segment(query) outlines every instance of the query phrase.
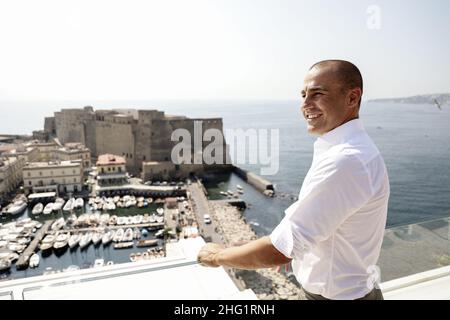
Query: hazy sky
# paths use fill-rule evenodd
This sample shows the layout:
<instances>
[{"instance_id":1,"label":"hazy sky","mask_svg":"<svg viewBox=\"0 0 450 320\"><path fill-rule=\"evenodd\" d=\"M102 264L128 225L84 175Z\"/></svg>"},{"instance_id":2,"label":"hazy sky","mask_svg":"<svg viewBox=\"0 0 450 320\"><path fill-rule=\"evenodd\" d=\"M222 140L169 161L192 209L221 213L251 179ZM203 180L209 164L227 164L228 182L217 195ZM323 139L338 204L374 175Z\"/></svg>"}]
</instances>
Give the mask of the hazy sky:
<instances>
[{"instance_id":1,"label":"hazy sky","mask_svg":"<svg viewBox=\"0 0 450 320\"><path fill-rule=\"evenodd\" d=\"M284 99L298 99L303 78L310 64L323 59L336 58L351 60L359 66L365 79L365 99L450 91L450 0L422 1L400 0L378 1L350 0L291 1L287 0L206 0L82 1L42 0L36 1L0 0L0 99Z\"/></svg>"}]
</instances>

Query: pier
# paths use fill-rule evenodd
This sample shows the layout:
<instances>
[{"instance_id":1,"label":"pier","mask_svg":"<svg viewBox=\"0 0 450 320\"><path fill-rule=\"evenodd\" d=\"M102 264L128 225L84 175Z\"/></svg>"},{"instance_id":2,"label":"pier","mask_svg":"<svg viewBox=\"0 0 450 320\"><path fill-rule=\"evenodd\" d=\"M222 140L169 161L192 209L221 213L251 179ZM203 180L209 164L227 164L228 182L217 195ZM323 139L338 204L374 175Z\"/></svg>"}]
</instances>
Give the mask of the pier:
<instances>
[{"instance_id":1,"label":"pier","mask_svg":"<svg viewBox=\"0 0 450 320\"><path fill-rule=\"evenodd\" d=\"M269 181L259 176L254 173L240 168L236 166L233 166L233 170L238 176L258 190L264 193L264 191L269 190L270 190L274 191L274 187L272 183Z\"/></svg>"},{"instance_id":2,"label":"pier","mask_svg":"<svg viewBox=\"0 0 450 320\"><path fill-rule=\"evenodd\" d=\"M16 264L16 268L19 269L26 268L28 265L30 257L36 252L36 249L44 236L48 233L47 232L54 220L49 220L48 222L47 220L36 234L34 238L29 245L20 256Z\"/></svg>"},{"instance_id":3,"label":"pier","mask_svg":"<svg viewBox=\"0 0 450 320\"><path fill-rule=\"evenodd\" d=\"M240 199L224 199L222 200L213 200L209 201L212 203L216 203L221 205L225 205L227 204L240 208L246 208L246 203L244 200Z\"/></svg>"},{"instance_id":4,"label":"pier","mask_svg":"<svg viewBox=\"0 0 450 320\"><path fill-rule=\"evenodd\" d=\"M76 232L83 232L94 231L100 228L105 228L114 230L122 228L163 228L165 224L164 222L160 223L152 223L138 224L118 225L110 226L102 227L104 226L90 227L82 228L62 229L57 231L60 231L73 233Z\"/></svg>"}]
</instances>

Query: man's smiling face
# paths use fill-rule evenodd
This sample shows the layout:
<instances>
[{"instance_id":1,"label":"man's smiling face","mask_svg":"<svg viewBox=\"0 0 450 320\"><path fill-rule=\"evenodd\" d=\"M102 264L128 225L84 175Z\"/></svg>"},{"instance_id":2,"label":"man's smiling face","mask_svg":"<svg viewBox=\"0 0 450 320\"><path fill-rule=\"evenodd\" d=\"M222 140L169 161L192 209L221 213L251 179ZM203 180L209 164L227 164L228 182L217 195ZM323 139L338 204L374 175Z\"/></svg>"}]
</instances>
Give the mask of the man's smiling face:
<instances>
[{"instance_id":1,"label":"man's smiling face","mask_svg":"<svg viewBox=\"0 0 450 320\"><path fill-rule=\"evenodd\" d=\"M337 77L336 72L332 66L325 67L314 67L310 70L305 78L303 89L301 93L303 100L301 111L307 122L307 129L310 134L318 135L322 135L330 131L344 123L351 118L351 114L356 110L349 108L346 101L347 95Z\"/></svg>"}]
</instances>

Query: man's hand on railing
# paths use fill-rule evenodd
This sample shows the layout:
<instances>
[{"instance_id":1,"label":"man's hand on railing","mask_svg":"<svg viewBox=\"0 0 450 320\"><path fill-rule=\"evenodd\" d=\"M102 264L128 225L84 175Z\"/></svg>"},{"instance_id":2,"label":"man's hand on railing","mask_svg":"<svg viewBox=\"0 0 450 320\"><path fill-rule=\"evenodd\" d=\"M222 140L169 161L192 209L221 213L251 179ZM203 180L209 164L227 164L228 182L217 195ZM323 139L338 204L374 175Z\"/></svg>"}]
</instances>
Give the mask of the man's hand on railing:
<instances>
[{"instance_id":1,"label":"man's hand on railing","mask_svg":"<svg viewBox=\"0 0 450 320\"><path fill-rule=\"evenodd\" d=\"M201 265L208 267L218 267L220 266L217 262L215 258L217 253L224 249L224 246L220 244L214 243L209 243L205 245L204 245L200 251L198 255L197 260Z\"/></svg>"}]
</instances>

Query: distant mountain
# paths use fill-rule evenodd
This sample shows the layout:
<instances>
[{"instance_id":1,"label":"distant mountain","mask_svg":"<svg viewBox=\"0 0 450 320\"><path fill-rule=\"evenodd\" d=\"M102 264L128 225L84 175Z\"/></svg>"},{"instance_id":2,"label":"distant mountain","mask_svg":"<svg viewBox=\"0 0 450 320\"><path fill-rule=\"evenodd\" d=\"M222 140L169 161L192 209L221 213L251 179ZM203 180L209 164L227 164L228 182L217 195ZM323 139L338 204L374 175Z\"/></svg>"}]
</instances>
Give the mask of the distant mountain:
<instances>
[{"instance_id":1,"label":"distant mountain","mask_svg":"<svg viewBox=\"0 0 450 320\"><path fill-rule=\"evenodd\" d=\"M436 99L440 105L446 104L450 105L450 93L445 93L441 94L437 94L419 95L408 97L397 98L375 99L369 100L366 102L375 102L394 103L398 103L421 104L434 104Z\"/></svg>"}]
</instances>

